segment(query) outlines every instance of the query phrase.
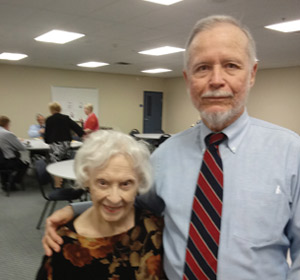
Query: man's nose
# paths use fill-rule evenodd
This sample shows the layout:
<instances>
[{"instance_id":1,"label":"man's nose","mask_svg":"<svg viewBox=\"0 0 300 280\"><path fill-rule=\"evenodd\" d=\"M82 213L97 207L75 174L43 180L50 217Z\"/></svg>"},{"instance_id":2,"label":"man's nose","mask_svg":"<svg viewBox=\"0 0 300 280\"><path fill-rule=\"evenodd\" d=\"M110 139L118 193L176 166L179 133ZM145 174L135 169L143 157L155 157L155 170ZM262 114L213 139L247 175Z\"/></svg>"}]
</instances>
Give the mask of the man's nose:
<instances>
[{"instance_id":1,"label":"man's nose","mask_svg":"<svg viewBox=\"0 0 300 280\"><path fill-rule=\"evenodd\" d=\"M209 83L211 88L212 87L214 89L218 89L223 86L224 86L225 83L224 78L224 74L221 67L217 66L214 66L212 70L210 79Z\"/></svg>"}]
</instances>

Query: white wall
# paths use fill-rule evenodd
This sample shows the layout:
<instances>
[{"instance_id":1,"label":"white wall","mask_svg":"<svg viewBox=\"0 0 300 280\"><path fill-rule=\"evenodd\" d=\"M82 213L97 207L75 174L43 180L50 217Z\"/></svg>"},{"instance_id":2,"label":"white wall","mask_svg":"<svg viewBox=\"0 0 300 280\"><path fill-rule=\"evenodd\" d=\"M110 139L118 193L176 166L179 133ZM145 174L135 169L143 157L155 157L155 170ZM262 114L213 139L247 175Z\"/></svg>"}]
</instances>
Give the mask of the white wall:
<instances>
[{"instance_id":1,"label":"white wall","mask_svg":"<svg viewBox=\"0 0 300 280\"><path fill-rule=\"evenodd\" d=\"M11 129L18 137L27 137L27 130L30 124L35 123L35 114L38 112L49 116L48 105L51 100L51 86L62 86L94 88L99 88L99 118L101 126L111 126L127 133L134 127L142 131L143 121L143 108L139 106L143 101L143 91L163 91L163 129L169 133L175 133L188 128L199 119L198 113L194 108L188 96L183 78L166 79L125 75L117 75L80 71L73 71L17 66L0 64L0 115L7 115L12 121ZM300 67L292 67L279 69L259 70L257 74L256 84L251 91L248 104L248 111L250 115L275 123L293 130L300 134L300 112L299 108L300 100Z\"/></svg>"},{"instance_id":2,"label":"white wall","mask_svg":"<svg viewBox=\"0 0 300 280\"><path fill-rule=\"evenodd\" d=\"M259 71L257 75L256 82L250 94L248 105L248 111L250 115L288 128L300 134L300 67L293 67L289 68L273 69Z\"/></svg>"},{"instance_id":3,"label":"white wall","mask_svg":"<svg viewBox=\"0 0 300 280\"><path fill-rule=\"evenodd\" d=\"M19 137L27 137L27 131L30 124L35 123L35 116L37 112L49 116L48 105L51 101L51 86L81 87L84 88L97 88L99 91L99 102L98 106L100 126L108 126L113 127L127 133L134 128L142 130L143 122L143 108L139 106L143 101L143 92L147 90L152 91L160 91L164 92L164 80L157 78L123 75L115 75L91 72L79 71L72 71L29 67L15 66L0 64L0 115L7 115L11 120L11 130Z\"/></svg>"},{"instance_id":4,"label":"white wall","mask_svg":"<svg viewBox=\"0 0 300 280\"><path fill-rule=\"evenodd\" d=\"M284 68L263 70L259 70L256 77L256 82L251 91L248 102L248 113L252 116L286 127L300 134L300 67L292 67L290 68ZM164 123L167 131L171 133L175 133L187 128L194 123L198 116L196 111L191 104L191 102L186 92L185 84L183 78L167 79L166 86L164 110Z\"/></svg>"}]
</instances>

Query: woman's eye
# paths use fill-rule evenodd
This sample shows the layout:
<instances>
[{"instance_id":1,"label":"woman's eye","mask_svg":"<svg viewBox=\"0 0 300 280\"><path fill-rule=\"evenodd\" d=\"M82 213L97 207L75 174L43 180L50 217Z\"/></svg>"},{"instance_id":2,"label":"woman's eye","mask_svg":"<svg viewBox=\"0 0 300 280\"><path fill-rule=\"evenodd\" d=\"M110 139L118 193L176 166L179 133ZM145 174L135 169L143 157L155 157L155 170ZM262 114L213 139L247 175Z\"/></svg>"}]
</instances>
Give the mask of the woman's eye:
<instances>
[{"instance_id":1,"label":"woman's eye","mask_svg":"<svg viewBox=\"0 0 300 280\"><path fill-rule=\"evenodd\" d=\"M102 187L107 185L107 182L105 180L101 179L99 179L98 181L97 179L97 184Z\"/></svg>"},{"instance_id":2,"label":"woman's eye","mask_svg":"<svg viewBox=\"0 0 300 280\"><path fill-rule=\"evenodd\" d=\"M121 183L121 186L125 188L129 188L132 184L133 182L130 180L126 181L125 181Z\"/></svg>"}]
</instances>

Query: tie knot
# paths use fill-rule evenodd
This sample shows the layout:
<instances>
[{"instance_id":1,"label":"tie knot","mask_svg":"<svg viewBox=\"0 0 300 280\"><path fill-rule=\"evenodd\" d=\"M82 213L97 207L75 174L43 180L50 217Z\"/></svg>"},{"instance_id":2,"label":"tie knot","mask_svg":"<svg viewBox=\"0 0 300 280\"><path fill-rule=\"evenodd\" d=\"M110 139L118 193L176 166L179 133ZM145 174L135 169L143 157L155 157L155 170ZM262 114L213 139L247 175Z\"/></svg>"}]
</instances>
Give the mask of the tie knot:
<instances>
[{"instance_id":1,"label":"tie knot","mask_svg":"<svg viewBox=\"0 0 300 280\"><path fill-rule=\"evenodd\" d=\"M211 146L212 145L217 146L223 142L227 137L224 133L212 133L205 137L205 142L207 146Z\"/></svg>"}]
</instances>

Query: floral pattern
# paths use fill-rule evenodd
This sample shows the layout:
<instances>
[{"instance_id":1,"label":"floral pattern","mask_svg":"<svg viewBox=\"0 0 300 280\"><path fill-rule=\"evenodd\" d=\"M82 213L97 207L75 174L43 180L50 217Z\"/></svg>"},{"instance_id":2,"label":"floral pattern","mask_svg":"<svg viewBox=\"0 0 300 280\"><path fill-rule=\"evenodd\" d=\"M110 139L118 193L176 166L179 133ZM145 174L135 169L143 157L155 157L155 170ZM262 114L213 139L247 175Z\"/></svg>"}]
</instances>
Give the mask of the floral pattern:
<instances>
[{"instance_id":1,"label":"floral pattern","mask_svg":"<svg viewBox=\"0 0 300 280\"><path fill-rule=\"evenodd\" d=\"M135 227L126 232L111 237L99 238L88 238L77 234L73 227L73 222L68 225L61 228L58 232L64 239L64 244L60 253L56 253L51 257L45 257L37 277L38 280L51 279L55 280L62 279L66 280L71 279L91 279L126 280L134 279L139 280L153 280L166 279L163 273L162 264L162 236L163 220L147 211L136 209L136 216Z\"/></svg>"}]
</instances>

